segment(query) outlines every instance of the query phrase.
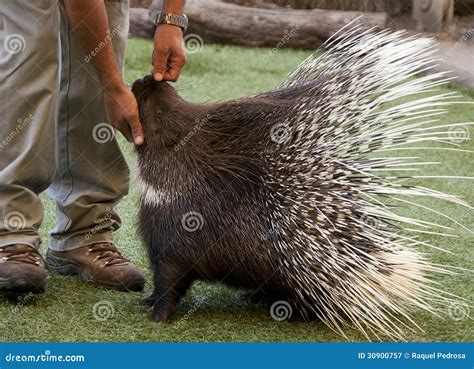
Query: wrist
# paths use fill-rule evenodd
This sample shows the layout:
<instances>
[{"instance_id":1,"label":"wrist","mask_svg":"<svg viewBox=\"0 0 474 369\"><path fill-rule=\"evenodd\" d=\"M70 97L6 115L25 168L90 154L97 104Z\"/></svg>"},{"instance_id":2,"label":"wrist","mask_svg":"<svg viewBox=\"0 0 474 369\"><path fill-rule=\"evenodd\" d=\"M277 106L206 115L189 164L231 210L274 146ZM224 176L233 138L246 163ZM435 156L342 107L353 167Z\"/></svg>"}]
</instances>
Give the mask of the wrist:
<instances>
[{"instance_id":1,"label":"wrist","mask_svg":"<svg viewBox=\"0 0 474 369\"><path fill-rule=\"evenodd\" d=\"M166 31L174 32L178 32L178 30L180 34L184 34L184 30L179 26L175 25L162 23L157 25L155 32L159 30Z\"/></svg>"},{"instance_id":2,"label":"wrist","mask_svg":"<svg viewBox=\"0 0 474 369\"><path fill-rule=\"evenodd\" d=\"M104 91L105 92L110 95L114 95L122 91L127 88L121 78L114 78L112 79L107 79L107 81L102 83Z\"/></svg>"}]
</instances>

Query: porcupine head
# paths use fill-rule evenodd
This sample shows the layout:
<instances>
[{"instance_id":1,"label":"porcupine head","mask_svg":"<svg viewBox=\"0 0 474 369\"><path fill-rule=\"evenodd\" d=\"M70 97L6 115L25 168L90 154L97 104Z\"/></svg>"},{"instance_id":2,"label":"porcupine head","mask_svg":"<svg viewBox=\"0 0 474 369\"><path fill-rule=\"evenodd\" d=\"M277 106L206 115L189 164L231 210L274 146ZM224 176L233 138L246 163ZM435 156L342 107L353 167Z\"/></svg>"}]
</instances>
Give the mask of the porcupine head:
<instances>
[{"instance_id":1,"label":"porcupine head","mask_svg":"<svg viewBox=\"0 0 474 369\"><path fill-rule=\"evenodd\" d=\"M145 144L137 148L141 191L140 232L147 246L154 275L155 290L150 300L153 307L152 319L159 322L168 319L193 280L222 281L232 286L263 291L276 299L287 301L304 317L314 315L343 336L350 324L369 338L383 335L403 340L405 328L417 327L410 314L414 308L435 312L433 303L447 300L443 292L431 285L427 272L448 273L446 269L429 263L417 249L418 245L431 246L418 237L399 233L402 224L424 233L447 228L441 225L398 215L393 209L407 204L418 206L412 199L418 197L438 199L468 207L462 199L424 187L407 184L408 175L398 176L389 171L410 171L425 164L410 156L381 154L414 143L444 142L446 134L446 123L434 124L432 117L443 113L439 108L453 98L451 93L421 97L417 94L430 91L447 82L441 73L413 80L414 75L433 66L427 39L407 38L401 33L365 31L353 27L331 40L321 54L311 56L274 90L256 96L212 104L195 104L182 100L169 84L154 82L150 76L134 83L133 92L137 98L145 136ZM409 104L400 103L398 99L405 96L415 97Z\"/></svg>"}]
</instances>

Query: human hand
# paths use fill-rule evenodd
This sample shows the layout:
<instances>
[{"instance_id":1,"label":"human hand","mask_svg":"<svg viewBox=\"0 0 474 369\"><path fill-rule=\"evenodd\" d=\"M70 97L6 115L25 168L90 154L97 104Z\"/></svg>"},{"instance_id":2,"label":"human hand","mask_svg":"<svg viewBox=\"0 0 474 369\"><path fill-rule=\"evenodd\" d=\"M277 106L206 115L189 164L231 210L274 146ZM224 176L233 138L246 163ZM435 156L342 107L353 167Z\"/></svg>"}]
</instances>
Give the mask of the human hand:
<instances>
[{"instance_id":1,"label":"human hand","mask_svg":"<svg viewBox=\"0 0 474 369\"><path fill-rule=\"evenodd\" d=\"M152 75L156 81L176 81L179 77L181 71L186 61L186 54L184 49L183 34L181 28L173 25L161 24L157 26L154 38L154 49L152 57Z\"/></svg>"},{"instance_id":2,"label":"human hand","mask_svg":"<svg viewBox=\"0 0 474 369\"><path fill-rule=\"evenodd\" d=\"M142 126L139 120L138 105L135 97L131 91L121 82L117 87L105 89L104 100L109 121L111 125L122 133L129 142L133 142L137 145L143 144L144 138Z\"/></svg>"}]
</instances>

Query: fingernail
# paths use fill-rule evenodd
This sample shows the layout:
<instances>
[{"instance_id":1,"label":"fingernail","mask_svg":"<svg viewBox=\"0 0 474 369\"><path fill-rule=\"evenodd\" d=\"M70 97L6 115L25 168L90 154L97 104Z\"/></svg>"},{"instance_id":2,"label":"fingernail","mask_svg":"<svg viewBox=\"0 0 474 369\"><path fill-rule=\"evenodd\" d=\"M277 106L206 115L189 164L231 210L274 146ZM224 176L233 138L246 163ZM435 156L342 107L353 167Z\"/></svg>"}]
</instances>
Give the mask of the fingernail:
<instances>
[{"instance_id":1,"label":"fingernail","mask_svg":"<svg viewBox=\"0 0 474 369\"><path fill-rule=\"evenodd\" d=\"M143 137L141 136L137 136L135 139L135 144L138 145L142 145L144 141Z\"/></svg>"},{"instance_id":2,"label":"fingernail","mask_svg":"<svg viewBox=\"0 0 474 369\"><path fill-rule=\"evenodd\" d=\"M163 77L161 73L155 73L154 75L154 79L157 81L162 81Z\"/></svg>"}]
</instances>

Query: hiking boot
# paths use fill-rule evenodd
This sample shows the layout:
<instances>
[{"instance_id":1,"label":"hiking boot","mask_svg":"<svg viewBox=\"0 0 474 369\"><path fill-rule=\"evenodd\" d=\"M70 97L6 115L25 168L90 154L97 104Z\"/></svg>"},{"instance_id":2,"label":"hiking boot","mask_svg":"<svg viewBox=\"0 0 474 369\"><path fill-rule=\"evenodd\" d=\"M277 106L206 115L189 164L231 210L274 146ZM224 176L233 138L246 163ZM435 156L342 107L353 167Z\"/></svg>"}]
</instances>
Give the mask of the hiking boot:
<instances>
[{"instance_id":1,"label":"hiking boot","mask_svg":"<svg viewBox=\"0 0 474 369\"><path fill-rule=\"evenodd\" d=\"M96 285L121 291L142 291L144 287L145 282L143 274L130 261L123 257L113 244L106 242L84 246L70 251L61 252L48 249L46 256L46 265L50 271L63 275L80 275L84 281L90 282Z\"/></svg>"},{"instance_id":2,"label":"hiking boot","mask_svg":"<svg viewBox=\"0 0 474 369\"><path fill-rule=\"evenodd\" d=\"M23 293L31 292L36 293L40 293L44 292L46 283L46 277L43 258L34 247L24 244L13 244L15 245L0 246L0 292Z\"/></svg>"}]
</instances>

